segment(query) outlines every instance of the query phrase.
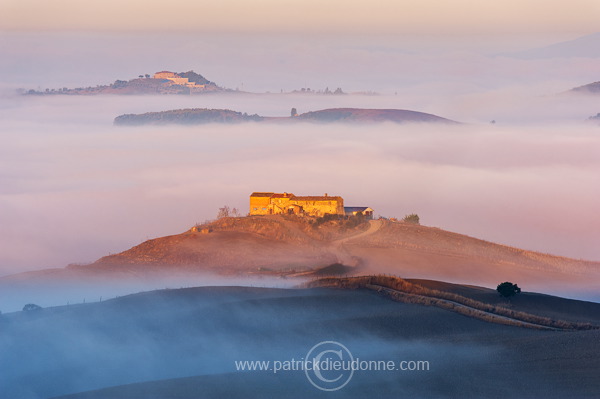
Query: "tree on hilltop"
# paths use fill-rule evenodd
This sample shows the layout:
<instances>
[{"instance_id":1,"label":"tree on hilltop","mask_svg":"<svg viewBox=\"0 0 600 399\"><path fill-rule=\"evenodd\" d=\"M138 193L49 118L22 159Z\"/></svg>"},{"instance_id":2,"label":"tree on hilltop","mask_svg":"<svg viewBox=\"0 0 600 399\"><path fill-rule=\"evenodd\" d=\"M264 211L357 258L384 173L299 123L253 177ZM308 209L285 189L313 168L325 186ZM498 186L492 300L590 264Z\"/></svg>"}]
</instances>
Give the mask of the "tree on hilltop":
<instances>
[{"instance_id":1,"label":"tree on hilltop","mask_svg":"<svg viewBox=\"0 0 600 399\"><path fill-rule=\"evenodd\" d=\"M188 78L189 81L200 85L214 85L214 83L210 81L203 76L194 72L195 71L189 71L187 72L177 73L177 75L183 78Z\"/></svg>"},{"instance_id":2,"label":"tree on hilltop","mask_svg":"<svg viewBox=\"0 0 600 399\"><path fill-rule=\"evenodd\" d=\"M231 213L229 206L225 205L225 206L221 208L220 207L217 215L217 219L226 218L224 217L229 217Z\"/></svg>"},{"instance_id":3,"label":"tree on hilltop","mask_svg":"<svg viewBox=\"0 0 600 399\"><path fill-rule=\"evenodd\" d=\"M420 219L418 215L413 213L413 214L406 215L403 220L408 223L419 225L420 223Z\"/></svg>"},{"instance_id":4,"label":"tree on hilltop","mask_svg":"<svg viewBox=\"0 0 600 399\"><path fill-rule=\"evenodd\" d=\"M497 286L497 290L502 297L508 298L514 296L519 293L521 293L521 289L519 288L517 284L513 284L510 282L503 282Z\"/></svg>"}]
</instances>

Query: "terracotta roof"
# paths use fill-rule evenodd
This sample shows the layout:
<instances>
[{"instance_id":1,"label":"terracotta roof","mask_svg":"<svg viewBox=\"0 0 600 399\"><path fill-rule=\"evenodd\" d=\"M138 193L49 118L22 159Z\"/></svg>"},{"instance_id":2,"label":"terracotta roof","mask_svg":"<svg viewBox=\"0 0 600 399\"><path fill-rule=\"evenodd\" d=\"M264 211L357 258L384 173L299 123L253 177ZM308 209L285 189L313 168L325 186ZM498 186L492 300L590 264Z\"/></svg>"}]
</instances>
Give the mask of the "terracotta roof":
<instances>
[{"instance_id":1,"label":"terracotta roof","mask_svg":"<svg viewBox=\"0 0 600 399\"><path fill-rule=\"evenodd\" d=\"M250 197L270 197L275 193L269 192L255 192L251 194Z\"/></svg>"},{"instance_id":2,"label":"terracotta roof","mask_svg":"<svg viewBox=\"0 0 600 399\"><path fill-rule=\"evenodd\" d=\"M262 192L255 192L250 195L250 197L258 197L281 198L293 198L294 200L309 201L342 201L342 197L338 196L296 196L292 193L284 193Z\"/></svg>"},{"instance_id":3,"label":"terracotta roof","mask_svg":"<svg viewBox=\"0 0 600 399\"><path fill-rule=\"evenodd\" d=\"M338 201L342 200L342 198L338 196L297 196L293 199L297 200L306 201Z\"/></svg>"}]
</instances>

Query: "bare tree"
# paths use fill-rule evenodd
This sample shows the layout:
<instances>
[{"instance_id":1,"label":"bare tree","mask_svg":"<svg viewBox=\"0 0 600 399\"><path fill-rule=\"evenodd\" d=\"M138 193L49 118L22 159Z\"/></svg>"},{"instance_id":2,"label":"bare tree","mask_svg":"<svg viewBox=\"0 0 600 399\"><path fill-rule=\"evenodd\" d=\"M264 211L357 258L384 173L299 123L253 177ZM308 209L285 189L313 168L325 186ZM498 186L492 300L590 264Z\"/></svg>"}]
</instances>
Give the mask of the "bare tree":
<instances>
[{"instance_id":1,"label":"bare tree","mask_svg":"<svg viewBox=\"0 0 600 399\"><path fill-rule=\"evenodd\" d=\"M231 216L236 217L240 217L241 215L238 209L237 208L233 208L231 211Z\"/></svg>"},{"instance_id":2,"label":"bare tree","mask_svg":"<svg viewBox=\"0 0 600 399\"><path fill-rule=\"evenodd\" d=\"M220 207L217 215L217 219L220 219L225 217L229 217L231 212L229 206L225 205L225 206L221 208Z\"/></svg>"}]
</instances>

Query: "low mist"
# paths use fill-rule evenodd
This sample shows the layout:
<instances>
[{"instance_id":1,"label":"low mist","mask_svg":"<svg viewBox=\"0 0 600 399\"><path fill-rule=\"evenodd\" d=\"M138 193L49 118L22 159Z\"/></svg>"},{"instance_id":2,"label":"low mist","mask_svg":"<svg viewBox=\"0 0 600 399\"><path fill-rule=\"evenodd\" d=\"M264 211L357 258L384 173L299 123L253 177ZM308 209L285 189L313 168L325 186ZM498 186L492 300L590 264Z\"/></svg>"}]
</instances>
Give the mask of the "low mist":
<instances>
[{"instance_id":1,"label":"low mist","mask_svg":"<svg viewBox=\"0 0 600 399\"><path fill-rule=\"evenodd\" d=\"M431 112L464 122L467 111L448 102L445 108L458 107L456 112L417 108L399 96L252 96L220 95L183 97L13 97L0 100L2 139L0 185L0 272L6 274L48 267L62 267L70 263L88 263L110 253L120 252L147 239L182 232L199 222L212 219L223 204L248 212L248 195L254 191L286 191L301 195L330 193L343 196L346 206L371 206L379 216L397 217L417 212L422 223L496 242L548 253L592 260L600 259L597 243L600 233L600 220L597 211L600 140L597 126L580 122L596 106L590 99L532 98L528 110L509 110L516 120L500 119L493 125L486 122L495 95L490 92L471 108L473 123L460 126L379 124L358 126L301 124L295 125L260 124L144 127L134 128L114 127L111 120L119 114L192 107L226 108L264 115L287 115L293 106L301 112L331 107L405 108ZM524 124L517 121L533 114Z\"/></svg>"},{"instance_id":2,"label":"low mist","mask_svg":"<svg viewBox=\"0 0 600 399\"><path fill-rule=\"evenodd\" d=\"M453 394L470 397L481 397L494 382L510 380L511 384L499 386L493 397L521 392L529 386L548 392L565 393L559 382L549 380L544 370L544 351L529 353L528 359L540 362L541 370L525 367L520 351L502 344L502 338L543 339L548 337L540 332L482 322L439 309L399 303L362 291L251 289L253 288L204 288L158 291L98 303L22 312L0 317L3 333L0 339L3 393L12 398L38 399L131 383L156 381L150 384L170 384L169 395L220 397L214 387L225 385L233 397L261 396L267 393L272 397L330 397L331 393L318 391L306 379L304 372L238 371L234 362L256 360L273 361L302 360L313 346L323 341L334 340L345 345L354 357L362 360L407 361L428 361L430 369L422 372L376 371L356 372L347 387L336 393L345 397L364 397L368 393L401 395L419 398L431 397L433 391L441 396ZM159 381L194 376L194 380ZM135 395L161 397L156 388L148 395ZM122 392L100 397L124 397ZM490 358L502 358L502 362L491 362ZM455 338L448 339L448 334L456 334ZM520 382L520 375L528 376Z\"/></svg>"},{"instance_id":3,"label":"low mist","mask_svg":"<svg viewBox=\"0 0 600 399\"><path fill-rule=\"evenodd\" d=\"M21 311L26 304L34 304L43 308L47 308L103 302L128 295L155 291L196 287L223 287L227 286L285 288L293 288L305 281L300 278L289 279L267 276L229 276L217 275L204 271L184 272L180 270L169 270L169 265L163 265L165 272L159 273L148 271L144 273L115 273L104 276L91 273L76 277L65 275L48 275L44 278L29 281L21 275L9 277L13 280L4 281L0 290L0 313L8 313Z\"/></svg>"}]
</instances>

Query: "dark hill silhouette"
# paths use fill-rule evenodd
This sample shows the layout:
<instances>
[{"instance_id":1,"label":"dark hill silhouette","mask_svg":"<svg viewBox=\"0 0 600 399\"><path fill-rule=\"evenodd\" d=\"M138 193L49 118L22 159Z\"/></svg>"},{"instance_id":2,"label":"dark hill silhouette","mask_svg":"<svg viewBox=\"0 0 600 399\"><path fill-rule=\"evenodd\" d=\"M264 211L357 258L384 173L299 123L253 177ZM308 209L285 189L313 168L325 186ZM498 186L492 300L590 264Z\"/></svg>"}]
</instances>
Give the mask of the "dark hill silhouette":
<instances>
[{"instance_id":1,"label":"dark hill silhouette","mask_svg":"<svg viewBox=\"0 0 600 399\"><path fill-rule=\"evenodd\" d=\"M307 289L280 289L237 287L203 287L156 291L126 296L97 303L47 308L35 313L19 312L3 315L0 348L6 366L0 376L4 397L38 399L52 397L79 399L118 398L122 399L295 397L331 398L331 392L320 392L308 382L303 372L237 372L233 361L300 359L317 343L330 337L347 346L354 356L369 360L427 360L431 366L428 372L358 372L342 391L343 397L430 397L493 398L516 397L573 398L594 397L600 388L597 376L600 331L543 331L486 322L432 306L395 302L371 290Z\"/></svg>"},{"instance_id":2,"label":"dark hill silhouette","mask_svg":"<svg viewBox=\"0 0 600 399\"><path fill-rule=\"evenodd\" d=\"M129 114L117 116L113 122L118 125L193 124L216 123L263 122L280 123L294 123L301 122L324 123L380 123L384 122L401 123L425 123L458 124L457 122L434 115L415 111L391 109L370 109L348 108L327 109L309 112L293 117L269 117L247 114L225 109L182 109L140 114Z\"/></svg>"},{"instance_id":3,"label":"dark hill silhouette","mask_svg":"<svg viewBox=\"0 0 600 399\"><path fill-rule=\"evenodd\" d=\"M315 122L361 122L368 123L383 122L406 123L434 123L459 124L457 122L434 115L421 112L407 110L393 109L370 109L348 108L336 108L310 112L299 115L297 118L299 120Z\"/></svg>"},{"instance_id":4,"label":"dark hill silhouette","mask_svg":"<svg viewBox=\"0 0 600 399\"><path fill-rule=\"evenodd\" d=\"M595 82L577 87L570 90L568 93L586 94L590 94L599 95L600 93L600 81L596 82Z\"/></svg>"},{"instance_id":5,"label":"dark hill silhouette","mask_svg":"<svg viewBox=\"0 0 600 399\"><path fill-rule=\"evenodd\" d=\"M265 119L257 115L249 115L234 111L221 109L181 109L179 110L156 112L152 112L141 114L126 114L116 117L114 121L114 125L127 125L131 126L152 124L152 125L175 124L181 124L190 125L212 123L222 123L227 124L254 121L260 121Z\"/></svg>"}]
</instances>

